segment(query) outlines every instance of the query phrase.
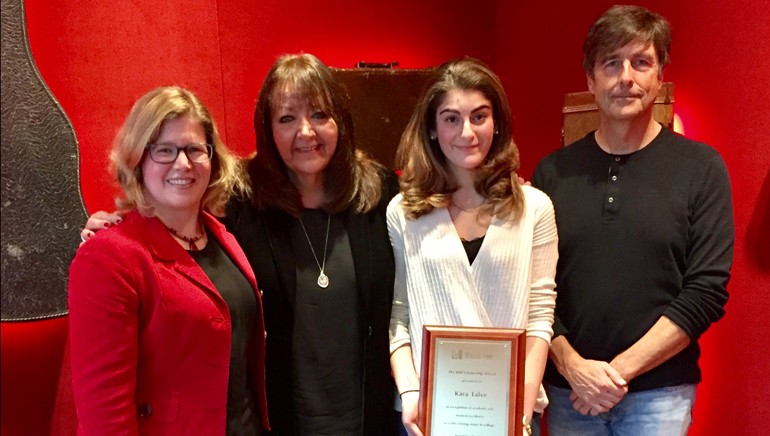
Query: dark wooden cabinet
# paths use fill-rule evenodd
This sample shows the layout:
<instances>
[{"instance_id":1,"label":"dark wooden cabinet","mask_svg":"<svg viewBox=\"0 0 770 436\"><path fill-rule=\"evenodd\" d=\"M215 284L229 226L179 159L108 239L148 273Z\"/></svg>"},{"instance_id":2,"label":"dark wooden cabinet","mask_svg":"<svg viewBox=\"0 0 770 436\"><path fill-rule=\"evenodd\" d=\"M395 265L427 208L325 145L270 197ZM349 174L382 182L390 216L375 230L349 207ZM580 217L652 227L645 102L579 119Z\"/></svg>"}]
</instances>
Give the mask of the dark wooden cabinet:
<instances>
[{"instance_id":1,"label":"dark wooden cabinet","mask_svg":"<svg viewBox=\"0 0 770 436\"><path fill-rule=\"evenodd\" d=\"M363 150L389 168L394 169L394 158L402 133L408 122L423 88L434 69L364 68L342 69L332 69L348 91L350 98L350 109L353 116L357 147Z\"/></svg>"}]
</instances>

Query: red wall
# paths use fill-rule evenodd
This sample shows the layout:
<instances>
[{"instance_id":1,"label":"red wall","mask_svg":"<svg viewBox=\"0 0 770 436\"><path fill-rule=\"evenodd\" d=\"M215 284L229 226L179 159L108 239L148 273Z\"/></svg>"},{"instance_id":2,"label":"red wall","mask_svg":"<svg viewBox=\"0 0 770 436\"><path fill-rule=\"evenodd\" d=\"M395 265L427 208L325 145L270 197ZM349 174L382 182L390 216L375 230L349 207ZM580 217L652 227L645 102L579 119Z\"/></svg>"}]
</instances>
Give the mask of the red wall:
<instances>
[{"instance_id":1,"label":"red wall","mask_svg":"<svg viewBox=\"0 0 770 436\"><path fill-rule=\"evenodd\" d=\"M768 361L770 343L766 320L770 309L770 136L770 119L767 112L770 93L770 4L765 0L702 1L635 1L669 18L673 31L672 62L664 78L675 83L675 112L681 116L687 136L711 144L722 154L729 170L733 189L736 230L735 258L729 290L731 295L726 316L701 338L704 382L699 386L692 435L734 434L739 435L765 435L770 427L770 365ZM529 177L539 159L560 146L561 108L564 93L587 90L582 65L582 42L591 23L614 2L601 0L586 1L518 2L498 1L496 18L496 68L506 86L516 119L515 135L523 156L522 174Z\"/></svg>"},{"instance_id":2,"label":"red wall","mask_svg":"<svg viewBox=\"0 0 770 436\"><path fill-rule=\"evenodd\" d=\"M72 121L80 146L82 191L87 210L111 209L116 188L105 168L110 142L134 100L151 87L179 83L197 92L209 105L227 143L242 156L253 151L252 110L262 78L275 57L282 53L302 51L313 53L332 66L350 67L359 60L374 62L400 61L402 67L425 67L466 53L491 63L502 77L514 108L516 139L522 151L522 175L529 176L538 160L559 146L562 94L586 89L581 66L581 43L589 24L612 2L602 1L509 2L423 1L360 2L352 0L332 2L261 0L174 2L86 2L58 0L25 0L31 49L42 75ZM770 75L770 53L768 49L770 9L763 0L743 0L707 2L660 1L640 2L669 17L674 29L673 63L665 78L676 83L676 110L683 119L687 135L714 145L726 159L734 187L737 243L728 314L702 338L705 380L699 388L693 434L758 434L769 424L768 340L760 321L770 308L765 292L770 290L770 206L770 124L764 110L770 100L766 76ZM6 414L7 372L3 364L3 435L10 418L46 423L39 409L17 408ZM50 362L29 362L34 370L58 370L59 347Z\"/></svg>"}]
</instances>

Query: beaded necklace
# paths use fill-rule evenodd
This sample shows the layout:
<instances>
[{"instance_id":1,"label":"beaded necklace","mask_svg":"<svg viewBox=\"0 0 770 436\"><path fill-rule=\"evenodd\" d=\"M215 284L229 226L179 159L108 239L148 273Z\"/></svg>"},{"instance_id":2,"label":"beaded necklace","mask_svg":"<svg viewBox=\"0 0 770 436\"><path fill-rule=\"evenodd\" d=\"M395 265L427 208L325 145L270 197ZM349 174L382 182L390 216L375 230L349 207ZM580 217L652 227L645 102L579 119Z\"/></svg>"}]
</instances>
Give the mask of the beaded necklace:
<instances>
[{"instance_id":1,"label":"beaded necklace","mask_svg":"<svg viewBox=\"0 0 770 436\"><path fill-rule=\"evenodd\" d=\"M183 240L189 244L189 251L199 251L195 243L203 238L206 232L202 232L192 237L187 237L179 234L175 229L164 224L164 225L171 234L177 238Z\"/></svg>"}]
</instances>

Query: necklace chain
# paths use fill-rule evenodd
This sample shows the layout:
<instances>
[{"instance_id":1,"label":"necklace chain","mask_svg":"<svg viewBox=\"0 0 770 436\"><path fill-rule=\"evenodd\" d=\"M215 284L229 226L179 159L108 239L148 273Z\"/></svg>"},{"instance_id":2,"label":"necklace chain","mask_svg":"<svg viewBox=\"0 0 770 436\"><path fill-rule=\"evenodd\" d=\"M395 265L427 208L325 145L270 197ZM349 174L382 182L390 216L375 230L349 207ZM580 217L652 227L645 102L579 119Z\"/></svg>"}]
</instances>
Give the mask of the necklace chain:
<instances>
[{"instance_id":1,"label":"necklace chain","mask_svg":"<svg viewBox=\"0 0 770 436\"><path fill-rule=\"evenodd\" d=\"M180 234L173 228L164 224L164 225L171 234L177 238L183 240L189 244L189 251L198 251L197 246L194 244L198 241L202 239L206 232L202 232L192 237L187 237Z\"/></svg>"},{"instance_id":2,"label":"necklace chain","mask_svg":"<svg viewBox=\"0 0 770 436\"><path fill-rule=\"evenodd\" d=\"M471 208L465 208L456 203L454 200L449 204L462 211L469 213L475 213L481 209L486 203L486 199L478 206Z\"/></svg>"},{"instance_id":3,"label":"necklace chain","mask_svg":"<svg viewBox=\"0 0 770 436\"><path fill-rule=\"evenodd\" d=\"M319 261L312 244L301 217L298 217L300 223L304 234L305 235L311 250L311 251L320 271L317 281L318 286L322 288L326 288L329 284L329 280L328 276L324 273L326 256L327 254L328 241L330 225L330 220L331 216L329 213L327 220L327 226L324 246L324 250L322 262Z\"/></svg>"}]
</instances>

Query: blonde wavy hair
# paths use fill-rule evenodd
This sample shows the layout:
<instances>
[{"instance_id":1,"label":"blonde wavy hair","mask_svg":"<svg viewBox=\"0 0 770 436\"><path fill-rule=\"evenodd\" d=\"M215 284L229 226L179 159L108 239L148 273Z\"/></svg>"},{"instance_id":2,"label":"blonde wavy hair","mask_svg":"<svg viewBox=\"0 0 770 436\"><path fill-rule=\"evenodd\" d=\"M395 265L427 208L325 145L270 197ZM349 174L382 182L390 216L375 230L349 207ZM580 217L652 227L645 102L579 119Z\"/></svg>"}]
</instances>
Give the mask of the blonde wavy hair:
<instances>
[{"instance_id":1,"label":"blonde wavy hair","mask_svg":"<svg viewBox=\"0 0 770 436\"><path fill-rule=\"evenodd\" d=\"M451 195L458 189L457 182L451 171L437 139L431 139L431 132L436 130L436 118L438 106L442 103L448 91L455 89L479 91L491 102L495 129L495 134L485 161L475 172L474 188L487 201L481 212L493 214L501 219L511 216L515 221L521 216L524 206L523 192L517 180L516 171L520 164L518 150L512 138L512 114L506 95L499 78L487 66L477 59L466 57L446 62L440 66L429 80L424 91L402 136L396 155L396 165L402 169L400 184L403 200L402 205L408 219L416 219L438 208L447 207L451 200Z\"/></svg>"},{"instance_id":2,"label":"blonde wavy hair","mask_svg":"<svg viewBox=\"0 0 770 436\"><path fill-rule=\"evenodd\" d=\"M213 146L214 152L211 162L212 168L210 181L201 201L201 209L218 216L223 216L225 204L234 189L241 189L244 184L240 169L236 159L221 140L214 122L206 106L189 90L175 86L166 86L151 90L136 101L114 141L110 157L112 169L123 191L123 196L116 198L115 203L119 210L135 209L146 216L154 216L154 209L147 201L144 194L142 163L147 157L146 146L156 141L166 121L182 117L189 117L200 123L205 133L207 142Z\"/></svg>"}]
</instances>

